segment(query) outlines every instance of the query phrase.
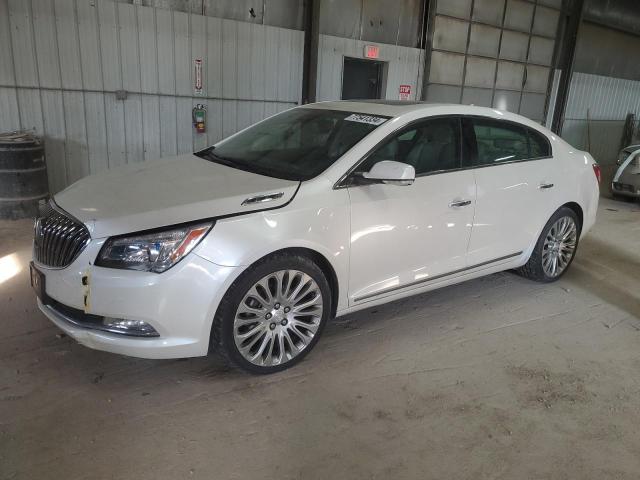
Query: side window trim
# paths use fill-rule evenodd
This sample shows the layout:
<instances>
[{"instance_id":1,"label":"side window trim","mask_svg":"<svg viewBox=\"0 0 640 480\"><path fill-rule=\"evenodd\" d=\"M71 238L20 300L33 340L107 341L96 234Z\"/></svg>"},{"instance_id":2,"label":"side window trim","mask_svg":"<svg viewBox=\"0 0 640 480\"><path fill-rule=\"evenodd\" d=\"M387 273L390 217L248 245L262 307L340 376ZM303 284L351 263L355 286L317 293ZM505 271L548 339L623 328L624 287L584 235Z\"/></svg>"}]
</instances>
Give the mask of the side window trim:
<instances>
[{"instance_id":1,"label":"side window trim","mask_svg":"<svg viewBox=\"0 0 640 480\"><path fill-rule=\"evenodd\" d=\"M342 176L334 185L333 189L345 188L351 186L347 182L352 173L376 151L392 138L425 121L443 118L457 118L459 127L460 149L459 168L418 174L415 178L471 169L491 167L495 166L553 158L553 149L550 141L546 135L531 127L509 120L480 115L446 114L431 116L415 120L397 129L390 133L373 147L349 169ZM543 137L548 147L549 155L545 156L508 161L492 164L476 165L478 151L473 124L474 118L501 122L525 129L527 140L527 147L529 152L529 130L533 131Z\"/></svg>"}]
</instances>

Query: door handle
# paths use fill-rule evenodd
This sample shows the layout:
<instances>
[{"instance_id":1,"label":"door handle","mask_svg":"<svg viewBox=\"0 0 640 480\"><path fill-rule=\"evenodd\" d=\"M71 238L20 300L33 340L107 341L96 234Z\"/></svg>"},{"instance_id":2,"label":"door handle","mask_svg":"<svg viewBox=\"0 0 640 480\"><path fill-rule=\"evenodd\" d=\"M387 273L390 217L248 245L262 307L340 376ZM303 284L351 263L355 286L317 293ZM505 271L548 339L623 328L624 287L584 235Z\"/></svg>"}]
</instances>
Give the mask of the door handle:
<instances>
[{"instance_id":1,"label":"door handle","mask_svg":"<svg viewBox=\"0 0 640 480\"><path fill-rule=\"evenodd\" d=\"M553 183L542 183L537 187L540 189L549 189L555 186L554 185Z\"/></svg>"},{"instance_id":2,"label":"door handle","mask_svg":"<svg viewBox=\"0 0 640 480\"><path fill-rule=\"evenodd\" d=\"M449 207L454 208L467 206L471 204L471 200L457 200L450 203L449 202Z\"/></svg>"}]
</instances>

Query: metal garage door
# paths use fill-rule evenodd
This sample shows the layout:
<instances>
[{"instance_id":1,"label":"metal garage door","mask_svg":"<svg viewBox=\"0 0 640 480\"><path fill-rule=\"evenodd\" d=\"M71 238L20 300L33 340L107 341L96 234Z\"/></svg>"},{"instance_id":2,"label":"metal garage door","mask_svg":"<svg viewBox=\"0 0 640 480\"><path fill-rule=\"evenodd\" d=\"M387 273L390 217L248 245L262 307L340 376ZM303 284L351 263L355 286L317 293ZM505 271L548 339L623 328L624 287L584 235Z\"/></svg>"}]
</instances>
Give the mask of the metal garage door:
<instances>
[{"instance_id":1,"label":"metal garage door","mask_svg":"<svg viewBox=\"0 0 640 480\"><path fill-rule=\"evenodd\" d=\"M462 103L489 106L522 114L539 122L543 122L560 11L561 0L540 0L536 1L514 0L441 0L437 3L431 35L432 49L426 99L432 101Z\"/></svg>"}]
</instances>

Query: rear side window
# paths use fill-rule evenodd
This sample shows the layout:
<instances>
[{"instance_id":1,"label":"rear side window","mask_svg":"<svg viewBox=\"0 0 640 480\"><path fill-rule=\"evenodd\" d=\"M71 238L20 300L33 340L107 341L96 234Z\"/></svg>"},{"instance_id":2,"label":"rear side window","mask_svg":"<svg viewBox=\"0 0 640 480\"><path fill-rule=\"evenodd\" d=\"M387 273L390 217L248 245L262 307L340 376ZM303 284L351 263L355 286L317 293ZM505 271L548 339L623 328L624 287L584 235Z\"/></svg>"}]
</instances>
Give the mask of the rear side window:
<instances>
[{"instance_id":1,"label":"rear side window","mask_svg":"<svg viewBox=\"0 0 640 480\"><path fill-rule=\"evenodd\" d=\"M529 139L529 145L530 151L529 158L551 157L551 148L549 142L546 137L542 134L532 129L528 128L527 130Z\"/></svg>"},{"instance_id":2,"label":"rear side window","mask_svg":"<svg viewBox=\"0 0 640 480\"><path fill-rule=\"evenodd\" d=\"M473 118L473 129L475 134L477 146L477 154L476 165L491 165L502 162L507 162L526 159L529 158L528 145L528 136L525 127L521 127L516 124L486 119L481 119Z\"/></svg>"}]
</instances>

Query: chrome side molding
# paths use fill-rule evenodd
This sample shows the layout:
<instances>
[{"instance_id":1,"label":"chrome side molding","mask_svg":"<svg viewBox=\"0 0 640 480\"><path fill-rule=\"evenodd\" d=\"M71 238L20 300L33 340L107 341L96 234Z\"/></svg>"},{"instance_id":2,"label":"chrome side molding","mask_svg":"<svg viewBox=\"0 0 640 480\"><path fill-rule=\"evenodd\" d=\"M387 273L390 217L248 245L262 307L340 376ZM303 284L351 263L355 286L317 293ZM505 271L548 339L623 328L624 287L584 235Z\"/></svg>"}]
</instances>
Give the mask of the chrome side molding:
<instances>
[{"instance_id":1,"label":"chrome side molding","mask_svg":"<svg viewBox=\"0 0 640 480\"><path fill-rule=\"evenodd\" d=\"M431 277L395 286L371 293L360 296L353 299L354 302L359 302L396 291L411 287L419 288L419 287L434 281L443 279L458 274L464 274L464 273L477 268L484 267L490 268L495 263L516 257L522 254L524 252L520 251L487 261L463 268Z\"/></svg>"},{"instance_id":2,"label":"chrome side molding","mask_svg":"<svg viewBox=\"0 0 640 480\"><path fill-rule=\"evenodd\" d=\"M279 193L264 194L246 198L241 204L243 206L269 202L283 197L285 192L277 192Z\"/></svg>"}]
</instances>

